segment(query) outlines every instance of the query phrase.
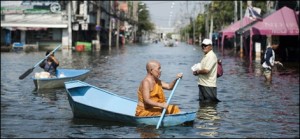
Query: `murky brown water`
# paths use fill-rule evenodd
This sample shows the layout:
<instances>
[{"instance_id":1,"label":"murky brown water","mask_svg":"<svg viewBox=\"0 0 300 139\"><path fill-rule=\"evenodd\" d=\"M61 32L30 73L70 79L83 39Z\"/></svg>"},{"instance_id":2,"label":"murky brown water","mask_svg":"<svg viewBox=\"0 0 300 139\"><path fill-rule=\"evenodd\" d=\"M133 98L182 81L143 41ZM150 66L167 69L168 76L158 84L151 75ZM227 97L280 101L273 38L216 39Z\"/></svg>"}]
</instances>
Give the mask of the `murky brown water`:
<instances>
[{"instance_id":1,"label":"murky brown water","mask_svg":"<svg viewBox=\"0 0 300 139\"><path fill-rule=\"evenodd\" d=\"M299 137L299 63L284 63L284 68L276 67L272 85L266 85L260 71L261 66L260 61L255 61L251 64L246 60L227 51L222 57L216 49L216 53L223 61L224 75L218 79L218 97L222 102L215 104L199 105L198 96L197 78L192 75L190 67L199 61L203 54L200 47L188 45L182 43L177 47L165 47L161 44L139 45L129 45L118 49L114 48L110 51L104 50L97 52L79 52L58 51L55 55L60 60L60 68L89 68L91 72L85 82L133 99L137 99L136 92L139 83L146 75L145 66L146 62L152 58L161 61L162 71L161 79L168 82L173 80L177 73L181 72L185 75L178 85L170 103L177 104L184 111L199 110L193 126L178 126L161 128L157 130L152 126L140 127L130 126L123 124L95 120L81 119L74 119L64 88L35 91L33 82L30 78L33 74L20 81L18 77L41 60L46 52L17 52L1 53L1 138L18 137L24 138L45 137L55 138L66 137L76 138L83 137L88 138L92 137L123 138L155 137L196 138L208 137L227 138L239 137L246 138L282 138ZM38 66L33 72L42 71ZM165 91L168 97L171 91Z\"/></svg>"}]
</instances>

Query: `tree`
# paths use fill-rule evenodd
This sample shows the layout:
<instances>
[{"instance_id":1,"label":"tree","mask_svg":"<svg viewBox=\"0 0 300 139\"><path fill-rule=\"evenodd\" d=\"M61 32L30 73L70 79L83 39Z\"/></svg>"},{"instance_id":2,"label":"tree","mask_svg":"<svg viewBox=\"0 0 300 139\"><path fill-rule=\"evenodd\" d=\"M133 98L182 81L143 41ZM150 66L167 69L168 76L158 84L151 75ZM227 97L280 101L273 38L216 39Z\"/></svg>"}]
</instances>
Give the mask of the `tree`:
<instances>
[{"instance_id":1,"label":"tree","mask_svg":"<svg viewBox=\"0 0 300 139\"><path fill-rule=\"evenodd\" d=\"M138 29L137 31L140 36L141 34L141 32L144 31L150 32L154 30L155 29L155 25L151 22L150 21L149 11L145 9L147 8L145 7L147 7L145 3L143 4L139 3L138 8Z\"/></svg>"},{"instance_id":2,"label":"tree","mask_svg":"<svg viewBox=\"0 0 300 139\"><path fill-rule=\"evenodd\" d=\"M168 39L172 39L172 34L174 33L167 33L166 36Z\"/></svg>"},{"instance_id":3,"label":"tree","mask_svg":"<svg viewBox=\"0 0 300 139\"><path fill-rule=\"evenodd\" d=\"M195 35L198 36L201 34L203 36L205 33L205 18L210 18L205 16L210 14L213 16L214 24L213 28L214 32L217 32L223 29L229 25L234 22L234 1L213 1L212 3L206 4L204 10L205 8L206 13L200 14L198 14L196 21ZM261 15L264 15L266 12L266 1L256 1L252 3L252 6L255 7L261 8ZM185 37L185 33L188 32L192 33L192 25L190 24L180 29L180 35ZM243 5L243 14L242 12L243 16L247 7L247 3L248 2L244 1L242 7ZM239 10L238 11L238 15L240 15Z\"/></svg>"}]
</instances>

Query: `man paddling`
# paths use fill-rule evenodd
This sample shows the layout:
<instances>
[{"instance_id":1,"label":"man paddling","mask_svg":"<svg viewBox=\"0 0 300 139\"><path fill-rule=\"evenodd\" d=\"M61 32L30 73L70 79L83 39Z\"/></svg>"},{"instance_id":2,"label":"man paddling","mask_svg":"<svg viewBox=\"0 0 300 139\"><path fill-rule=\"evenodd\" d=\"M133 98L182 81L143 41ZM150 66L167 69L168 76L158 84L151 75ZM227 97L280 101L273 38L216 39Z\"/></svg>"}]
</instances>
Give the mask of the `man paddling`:
<instances>
[{"instance_id":1,"label":"man paddling","mask_svg":"<svg viewBox=\"0 0 300 139\"><path fill-rule=\"evenodd\" d=\"M142 80L138 89L138 104L136 110L136 116L156 116L161 115L162 112L165 107L166 109L166 114L176 114L180 112L180 109L175 105L167 105L163 89L172 90L176 83L177 79L182 78L183 74L182 73L178 73L175 80L170 83L169 84L159 79L161 75L161 66L159 62L155 60L151 60L147 63L146 67L147 73L146 77Z\"/></svg>"},{"instance_id":2,"label":"man paddling","mask_svg":"<svg viewBox=\"0 0 300 139\"><path fill-rule=\"evenodd\" d=\"M43 71L49 72L51 77L56 77L56 70L59 65L59 63L57 59L55 58L54 53L51 53L49 57L42 62L39 66L45 70ZM51 52L49 51L47 51L46 54L46 56Z\"/></svg>"}]
</instances>

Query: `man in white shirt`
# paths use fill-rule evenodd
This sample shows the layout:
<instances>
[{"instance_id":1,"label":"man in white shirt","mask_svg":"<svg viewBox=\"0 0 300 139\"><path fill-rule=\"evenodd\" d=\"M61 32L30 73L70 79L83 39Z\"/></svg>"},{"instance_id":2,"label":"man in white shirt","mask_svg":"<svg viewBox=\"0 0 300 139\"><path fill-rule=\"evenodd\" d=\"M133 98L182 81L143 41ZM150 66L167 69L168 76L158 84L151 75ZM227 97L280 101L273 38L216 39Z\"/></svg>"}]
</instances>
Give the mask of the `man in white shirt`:
<instances>
[{"instance_id":1,"label":"man in white shirt","mask_svg":"<svg viewBox=\"0 0 300 139\"><path fill-rule=\"evenodd\" d=\"M212 41L209 39L204 39L201 46L202 46L202 49L205 54L200 63L201 67L201 69L194 71L193 72L194 75L199 77L198 78L199 96L199 100L202 102L220 102L220 101L217 97L217 87L216 83L217 79L217 57L213 51Z\"/></svg>"}]
</instances>

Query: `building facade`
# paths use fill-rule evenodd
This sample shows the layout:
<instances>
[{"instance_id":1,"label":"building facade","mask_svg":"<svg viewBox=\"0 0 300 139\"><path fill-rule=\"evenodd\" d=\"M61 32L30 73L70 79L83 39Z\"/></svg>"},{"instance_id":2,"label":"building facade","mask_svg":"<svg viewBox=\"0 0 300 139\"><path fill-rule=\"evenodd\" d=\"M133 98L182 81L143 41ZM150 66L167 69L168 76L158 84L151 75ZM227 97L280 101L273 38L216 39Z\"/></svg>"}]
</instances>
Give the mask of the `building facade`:
<instances>
[{"instance_id":1,"label":"building facade","mask_svg":"<svg viewBox=\"0 0 300 139\"><path fill-rule=\"evenodd\" d=\"M115 1L44 1L24 0L22 1L1 1L1 46L6 45L11 45L15 42L19 42L25 44L38 44L40 48L50 46L52 48L58 44L62 44L63 48L69 49L76 44L77 41L92 42L97 41L101 44L107 44L109 29L116 30L117 26L118 16L129 17L126 10L127 4L126 0L124 5L123 3L123 9L119 7L121 2ZM126 27L120 27L121 26L125 26L127 22L121 21L120 23L119 29L126 30ZM118 10L121 11L117 14Z\"/></svg>"}]
</instances>

